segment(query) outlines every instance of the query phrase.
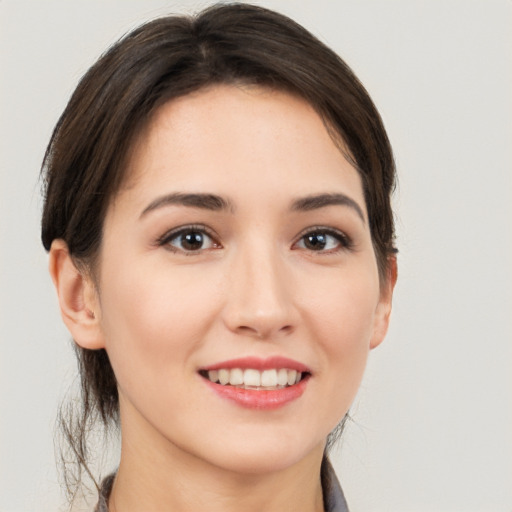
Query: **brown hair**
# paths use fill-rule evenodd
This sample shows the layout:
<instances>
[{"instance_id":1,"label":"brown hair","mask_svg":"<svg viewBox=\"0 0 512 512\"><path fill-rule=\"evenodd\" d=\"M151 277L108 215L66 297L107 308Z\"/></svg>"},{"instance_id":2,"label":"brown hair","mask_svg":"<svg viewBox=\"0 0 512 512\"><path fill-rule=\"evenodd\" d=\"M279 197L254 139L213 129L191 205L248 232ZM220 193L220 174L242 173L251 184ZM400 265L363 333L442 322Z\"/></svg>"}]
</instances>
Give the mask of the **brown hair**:
<instances>
[{"instance_id":1,"label":"brown hair","mask_svg":"<svg viewBox=\"0 0 512 512\"><path fill-rule=\"evenodd\" d=\"M287 17L266 9L246 4L223 4L210 7L195 16L168 16L146 23L124 37L107 51L82 78L55 128L45 155L42 172L45 185L45 201L42 222L42 242L47 251L54 239L64 239L76 263L92 269L101 244L103 222L108 205L124 177L125 161L134 139L158 107L170 100L214 84L253 84L290 92L301 97L316 109L336 139L341 140L349 157L361 176L374 248L382 280L387 274L389 257L394 251L394 225L390 199L395 180L395 168L392 152L381 118L367 92L349 67L332 51L302 27ZM76 347L82 387L82 410L74 421L63 421L64 430L77 459L88 473L86 437L88 427L98 414L106 428L118 421L118 398L116 380L105 350L91 351Z\"/></svg>"}]
</instances>

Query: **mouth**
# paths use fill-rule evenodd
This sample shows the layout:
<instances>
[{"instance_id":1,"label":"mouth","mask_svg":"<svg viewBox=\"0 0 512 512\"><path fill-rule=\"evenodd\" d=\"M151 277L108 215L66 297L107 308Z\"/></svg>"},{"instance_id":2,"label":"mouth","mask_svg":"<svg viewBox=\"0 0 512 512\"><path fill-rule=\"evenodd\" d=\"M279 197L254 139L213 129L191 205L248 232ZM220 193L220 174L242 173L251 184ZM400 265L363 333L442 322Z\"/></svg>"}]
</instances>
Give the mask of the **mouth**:
<instances>
[{"instance_id":1,"label":"mouth","mask_svg":"<svg viewBox=\"0 0 512 512\"><path fill-rule=\"evenodd\" d=\"M296 400L302 396L312 375L308 367L290 359L282 357L273 357L266 359L262 359L254 357L248 357L223 362L207 367L201 368L198 372L210 389L219 396L241 407L260 410L271 409L276 409Z\"/></svg>"},{"instance_id":2,"label":"mouth","mask_svg":"<svg viewBox=\"0 0 512 512\"><path fill-rule=\"evenodd\" d=\"M240 389L265 391L266 390L280 390L297 384L308 377L310 373L287 368L277 368L261 370L254 368L220 368L212 370L200 370L199 374L204 378L215 384L219 384L223 386L232 386Z\"/></svg>"}]
</instances>

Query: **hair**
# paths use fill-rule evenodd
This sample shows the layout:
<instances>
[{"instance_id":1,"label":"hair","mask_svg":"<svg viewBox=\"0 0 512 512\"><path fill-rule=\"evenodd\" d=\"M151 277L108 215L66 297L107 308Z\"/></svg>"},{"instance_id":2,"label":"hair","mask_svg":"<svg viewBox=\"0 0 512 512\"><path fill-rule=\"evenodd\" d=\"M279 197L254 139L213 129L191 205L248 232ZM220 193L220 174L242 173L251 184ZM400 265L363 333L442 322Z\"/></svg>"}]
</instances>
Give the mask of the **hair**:
<instances>
[{"instance_id":1,"label":"hair","mask_svg":"<svg viewBox=\"0 0 512 512\"><path fill-rule=\"evenodd\" d=\"M264 8L246 4L222 4L209 7L195 16L166 16L146 23L125 36L104 53L80 80L54 130L43 161L42 172L45 199L42 220L42 243L48 251L54 239L64 239L78 268L93 270L101 247L103 223L109 203L125 178L126 163L134 141L161 105L173 99L216 84L255 85L288 92L302 98L318 112L333 138L360 175L369 219L369 226L381 279L385 281L394 247L394 223L390 199L395 183L395 167L391 147L380 116L366 90L344 61L309 32L288 17ZM75 345L81 382L81 409L70 416L62 414L60 425L78 463L78 474L66 480L67 489L78 486L83 470L91 475L87 463L87 433L98 417L106 429L119 422L119 404L116 380L106 350L86 350Z\"/></svg>"}]
</instances>

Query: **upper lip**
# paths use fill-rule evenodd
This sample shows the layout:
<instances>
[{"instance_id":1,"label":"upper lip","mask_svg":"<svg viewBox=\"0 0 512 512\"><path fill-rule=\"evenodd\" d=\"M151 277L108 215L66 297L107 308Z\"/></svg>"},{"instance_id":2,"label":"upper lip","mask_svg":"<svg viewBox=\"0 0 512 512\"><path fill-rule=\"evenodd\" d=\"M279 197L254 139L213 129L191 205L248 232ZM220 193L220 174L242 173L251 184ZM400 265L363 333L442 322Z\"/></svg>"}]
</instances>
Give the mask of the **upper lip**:
<instances>
[{"instance_id":1,"label":"upper lip","mask_svg":"<svg viewBox=\"0 0 512 512\"><path fill-rule=\"evenodd\" d=\"M251 356L219 362L202 368L199 370L211 371L209 370L230 369L236 368L247 369L255 369L261 371L271 369L279 369L284 368L301 372L311 373L311 370L305 365L299 362L289 358L281 356L276 356L265 358Z\"/></svg>"}]
</instances>

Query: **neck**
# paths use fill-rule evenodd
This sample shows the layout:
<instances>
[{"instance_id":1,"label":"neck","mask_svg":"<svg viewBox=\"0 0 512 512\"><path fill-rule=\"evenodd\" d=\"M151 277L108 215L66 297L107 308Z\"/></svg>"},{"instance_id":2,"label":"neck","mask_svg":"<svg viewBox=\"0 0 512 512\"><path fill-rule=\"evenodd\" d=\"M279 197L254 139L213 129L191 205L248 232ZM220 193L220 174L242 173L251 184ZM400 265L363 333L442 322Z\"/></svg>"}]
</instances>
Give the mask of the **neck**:
<instances>
[{"instance_id":1,"label":"neck","mask_svg":"<svg viewBox=\"0 0 512 512\"><path fill-rule=\"evenodd\" d=\"M109 507L110 512L140 512L150 510L182 512L205 510L212 512L251 512L255 511L278 512L285 510L300 510L306 512L320 512L324 511L320 475L324 446L320 445L292 466L266 473L241 473L227 470L204 461L166 442L158 446L152 443L133 443L129 432L123 432L121 461L110 498Z\"/></svg>"}]
</instances>

